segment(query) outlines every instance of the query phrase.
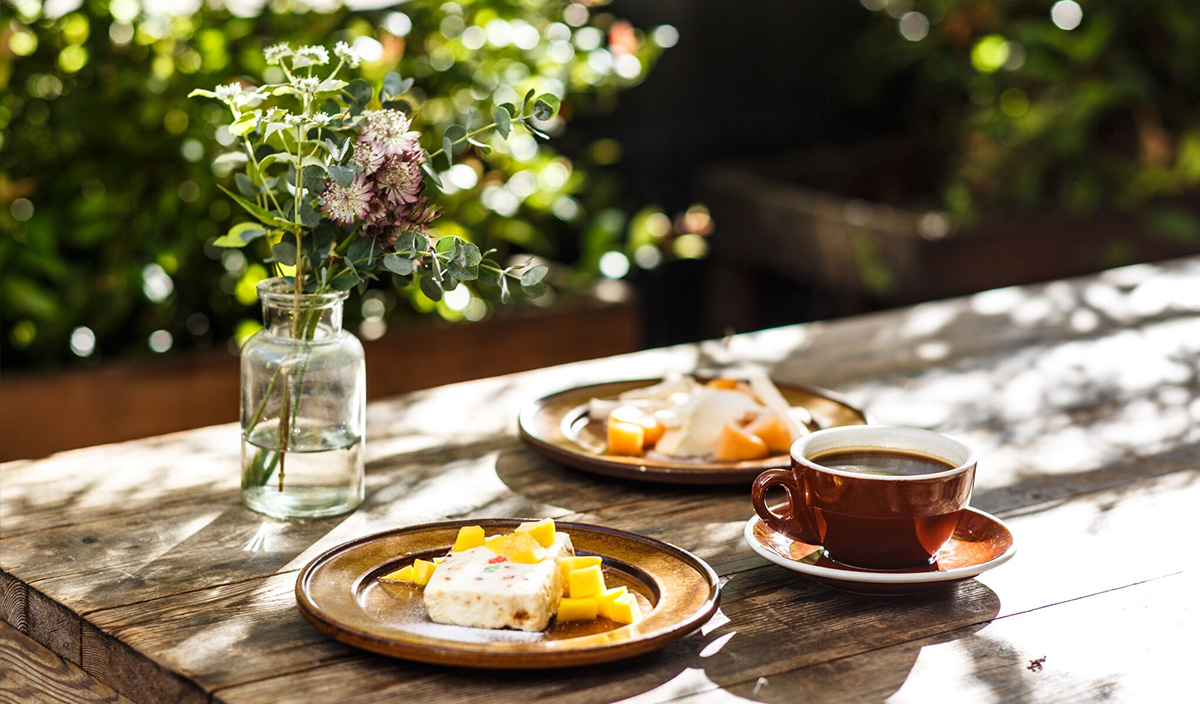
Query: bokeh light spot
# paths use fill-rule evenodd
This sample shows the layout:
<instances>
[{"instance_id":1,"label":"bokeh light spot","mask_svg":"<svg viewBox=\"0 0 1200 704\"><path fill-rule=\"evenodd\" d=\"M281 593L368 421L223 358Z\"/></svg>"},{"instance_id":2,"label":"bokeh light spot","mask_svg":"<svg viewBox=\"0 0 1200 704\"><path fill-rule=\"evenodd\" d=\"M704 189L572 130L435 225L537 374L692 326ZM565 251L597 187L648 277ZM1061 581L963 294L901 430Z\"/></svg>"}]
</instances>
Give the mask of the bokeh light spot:
<instances>
[{"instance_id":1,"label":"bokeh light spot","mask_svg":"<svg viewBox=\"0 0 1200 704\"><path fill-rule=\"evenodd\" d=\"M70 336L70 350L77 356L85 358L90 356L94 353L96 345L96 337L93 331L89 328L85 326L75 327Z\"/></svg>"},{"instance_id":2,"label":"bokeh light spot","mask_svg":"<svg viewBox=\"0 0 1200 704\"><path fill-rule=\"evenodd\" d=\"M1060 0L1051 7L1051 18L1053 23L1060 29L1068 31L1075 29L1081 24L1082 18L1082 8L1078 3L1073 0Z\"/></svg>"}]
</instances>

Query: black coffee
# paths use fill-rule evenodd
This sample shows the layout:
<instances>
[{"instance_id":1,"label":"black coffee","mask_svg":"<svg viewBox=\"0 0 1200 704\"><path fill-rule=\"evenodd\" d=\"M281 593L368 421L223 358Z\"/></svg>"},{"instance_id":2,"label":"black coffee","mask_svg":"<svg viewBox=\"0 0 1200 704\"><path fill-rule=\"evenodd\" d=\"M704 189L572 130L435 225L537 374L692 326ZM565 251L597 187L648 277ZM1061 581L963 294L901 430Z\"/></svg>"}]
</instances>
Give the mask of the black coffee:
<instances>
[{"instance_id":1,"label":"black coffee","mask_svg":"<svg viewBox=\"0 0 1200 704\"><path fill-rule=\"evenodd\" d=\"M818 454L809 459L820 466L856 473L889 476L912 476L938 473L953 469L957 466L941 459L921 454L893 450L873 449L837 449Z\"/></svg>"}]
</instances>

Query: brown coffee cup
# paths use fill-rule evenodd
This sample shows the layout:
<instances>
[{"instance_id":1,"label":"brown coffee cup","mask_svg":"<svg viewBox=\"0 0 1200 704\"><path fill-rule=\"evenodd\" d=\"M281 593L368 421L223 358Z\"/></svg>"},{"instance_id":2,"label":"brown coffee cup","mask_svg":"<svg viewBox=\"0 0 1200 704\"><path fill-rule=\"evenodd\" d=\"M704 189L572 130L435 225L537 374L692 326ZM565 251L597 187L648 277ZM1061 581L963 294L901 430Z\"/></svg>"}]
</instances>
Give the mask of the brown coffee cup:
<instances>
[{"instance_id":1,"label":"brown coffee cup","mask_svg":"<svg viewBox=\"0 0 1200 704\"><path fill-rule=\"evenodd\" d=\"M874 569L903 569L929 565L955 530L961 511L967 507L972 492L976 463L974 453L963 443L927 430L873 426L849 426L820 430L797 440L791 448L792 469L771 469L761 474L752 486L752 501L757 514L768 526L795 540L822 547L829 558L848 565ZM853 457L855 452L883 465L881 472L866 472L821 465L817 459ZM783 487L789 497L785 513L775 514L765 503L766 491L775 486ZM898 468L905 458L914 458L917 474L892 474L886 465L889 457L896 457Z\"/></svg>"}]
</instances>

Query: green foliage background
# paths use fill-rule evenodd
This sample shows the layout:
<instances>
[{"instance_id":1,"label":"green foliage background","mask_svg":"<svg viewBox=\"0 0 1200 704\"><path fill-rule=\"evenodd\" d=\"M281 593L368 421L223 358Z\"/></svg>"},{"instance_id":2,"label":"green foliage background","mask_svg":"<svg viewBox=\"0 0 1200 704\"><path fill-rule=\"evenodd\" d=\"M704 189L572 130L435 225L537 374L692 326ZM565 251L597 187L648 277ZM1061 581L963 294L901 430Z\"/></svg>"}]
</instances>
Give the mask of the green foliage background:
<instances>
[{"instance_id":1,"label":"green foliage background","mask_svg":"<svg viewBox=\"0 0 1200 704\"><path fill-rule=\"evenodd\" d=\"M619 90L642 80L662 49L644 33L593 5L581 28L563 21L569 4L561 0L410 1L391 9L357 12L341 7L319 13L279 0L249 18L203 4L195 14L174 18L146 15L135 0L88 0L64 17L44 18L36 0L18 0L0 30L0 353L5 368L58 367L80 361L70 350L71 331L86 325L97 338L89 363L104 357L148 355L147 337L161 329L172 334L175 349L224 343L254 331L258 305L252 286L267 273L250 258L220 252L210 242L245 217L216 187L233 179L210 162L220 151L222 105L185 98L193 88L209 88L237 77L263 75L262 48L283 40L296 45L371 37L383 48L380 60L364 65L364 77L377 82L393 68L415 79L422 108L418 129L439 133L473 107L491 115L490 101L497 88L508 84L519 97L528 87L563 95L563 121L577 113L610 110ZM627 225L619 183L604 168L619 158L620 146L606 140L584 145L563 134L555 143L570 145L573 159L540 142L533 154L466 154L458 159L476 170L477 185L439 199L442 234L455 234L504 254L529 253L571 264L554 282L561 291L591 279L605 250L621 247ZM369 295L391 320L434 311L453 321L462 314L407 290L381 290ZM531 26L541 39L531 49L494 41L478 45L479 31L502 19L510 31ZM612 68L615 44L638 61L619 74ZM551 53L548 35L559 36L569 29L568 48ZM559 120L547 128L558 137L566 124ZM512 197L513 177L523 188Z\"/></svg>"},{"instance_id":2,"label":"green foliage background","mask_svg":"<svg viewBox=\"0 0 1200 704\"><path fill-rule=\"evenodd\" d=\"M873 12L873 24L851 51L855 60L847 72L847 87L860 98L867 98L900 75L906 83L907 138L919 146L941 175L939 204L964 222L990 212L1032 211L1058 206L1085 213L1109 207L1133 210L1164 196L1195 191L1200 182L1200 8L1194 0L1078 0L1082 16L1077 28L1060 28L1052 19L1053 0L861 0ZM1180 210L1153 208L1149 225L1166 236L1200 241L1200 222ZM906 21L912 38L902 37Z\"/></svg>"}]
</instances>

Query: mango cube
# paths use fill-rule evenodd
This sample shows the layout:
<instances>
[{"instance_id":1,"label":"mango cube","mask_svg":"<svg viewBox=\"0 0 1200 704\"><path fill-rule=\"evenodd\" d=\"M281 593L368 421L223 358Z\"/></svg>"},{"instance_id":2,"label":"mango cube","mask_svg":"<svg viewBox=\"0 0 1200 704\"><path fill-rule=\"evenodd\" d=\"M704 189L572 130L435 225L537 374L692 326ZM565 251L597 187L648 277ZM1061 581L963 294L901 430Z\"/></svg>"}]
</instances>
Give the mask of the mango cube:
<instances>
[{"instance_id":1,"label":"mango cube","mask_svg":"<svg viewBox=\"0 0 1200 704\"><path fill-rule=\"evenodd\" d=\"M546 549L527 533L513 533L485 538L484 545L498 555L517 563L530 564L540 562L548 556Z\"/></svg>"},{"instance_id":2,"label":"mango cube","mask_svg":"<svg viewBox=\"0 0 1200 704\"><path fill-rule=\"evenodd\" d=\"M626 624L633 624L643 619L640 610L635 594L631 593L626 593L613 601L608 610L608 618L619 623Z\"/></svg>"},{"instance_id":3,"label":"mango cube","mask_svg":"<svg viewBox=\"0 0 1200 704\"><path fill-rule=\"evenodd\" d=\"M642 409L635 406L620 406L609 412L608 423L625 423L640 426L643 430L643 440L642 445L643 449L654 446L666 431L665 426L655 417Z\"/></svg>"},{"instance_id":4,"label":"mango cube","mask_svg":"<svg viewBox=\"0 0 1200 704\"><path fill-rule=\"evenodd\" d=\"M396 582L411 582L413 575L413 565L408 565L398 570L390 573L380 578L381 581Z\"/></svg>"},{"instance_id":5,"label":"mango cube","mask_svg":"<svg viewBox=\"0 0 1200 704\"><path fill-rule=\"evenodd\" d=\"M482 546L484 542L485 537L483 528L479 526L463 526L459 531L453 547L450 552L460 552Z\"/></svg>"},{"instance_id":6,"label":"mango cube","mask_svg":"<svg viewBox=\"0 0 1200 704\"><path fill-rule=\"evenodd\" d=\"M624 423L610 420L607 424L607 452L616 455L641 456L644 451L645 430L641 426L631 423Z\"/></svg>"},{"instance_id":7,"label":"mango cube","mask_svg":"<svg viewBox=\"0 0 1200 704\"><path fill-rule=\"evenodd\" d=\"M557 614L558 622L595 620L598 613L598 603L596 598L562 598L559 603Z\"/></svg>"},{"instance_id":8,"label":"mango cube","mask_svg":"<svg viewBox=\"0 0 1200 704\"><path fill-rule=\"evenodd\" d=\"M442 557L436 557L432 560L435 565L439 565L446 559L444 556Z\"/></svg>"},{"instance_id":9,"label":"mango cube","mask_svg":"<svg viewBox=\"0 0 1200 704\"><path fill-rule=\"evenodd\" d=\"M539 521L530 523L528 522L520 524L516 530L517 533L524 533L534 538L542 547L547 548L551 547L554 543L556 532L554 521L548 517Z\"/></svg>"},{"instance_id":10,"label":"mango cube","mask_svg":"<svg viewBox=\"0 0 1200 704\"><path fill-rule=\"evenodd\" d=\"M738 380L732 378L722 377L719 377L711 379L706 385L711 388L726 390L733 390L737 388L738 384Z\"/></svg>"},{"instance_id":11,"label":"mango cube","mask_svg":"<svg viewBox=\"0 0 1200 704\"><path fill-rule=\"evenodd\" d=\"M560 561L560 567L562 574L562 582L565 587L569 585L570 573L575 570L587 567L601 565L602 560L600 556L576 556L563 557Z\"/></svg>"},{"instance_id":12,"label":"mango cube","mask_svg":"<svg viewBox=\"0 0 1200 704\"><path fill-rule=\"evenodd\" d=\"M433 574L437 566L435 563L420 559L416 559L412 565L412 582L419 586L425 586Z\"/></svg>"},{"instance_id":13,"label":"mango cube","mask_svg":"<svg viewBox=\"0 0 1200 704\"><path fill-rule=\"evenodd\" d=\"M598 604L598 612L601 617L612 619L612 605L615 600L623 596L628 592L626 586L614 587L616 588L607 589L596 597Z\"/></svg>"},{"instance_id":14,"label":"mango cube","mask_svg":"<svg viewBox=\"0 0 1200 704\"><path fill-rule=\"evenodd\" d=\"M569 597L574 598L596 597L606 590L603 576L600 565L594 565L574 570L569 573Z\"/></svg>"},{"instance_id":15,"label":"mango cube","mask_svg":"<svg viewBox=\"0 0 1200 704\"><path fill-rule=\"evenodd\" d=\"M762 459L768 457L770 453L766 444L762 439L730 424L726 424L722 430L717 442L716 453L717 461L726 462Z\"/></svg>"},{"instance_id":16,"label":"mango cube","mask_svg":"<svg viewBox=\"0 0 1200 704\"><path fill-rule=\"evenodd\" d=\"M769 452L773 454L785 454L789 452L794 439L783 421L774 414L763 414L747 427L747 431L761 440L765 443Z\"/></svg>"}]
</instances>

